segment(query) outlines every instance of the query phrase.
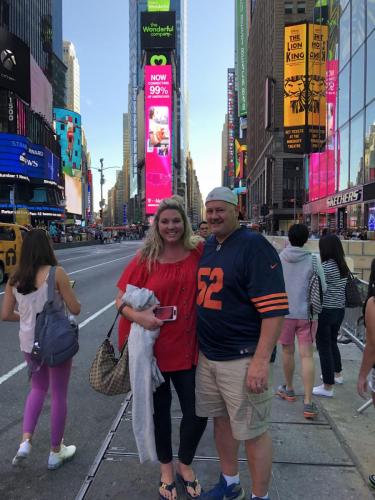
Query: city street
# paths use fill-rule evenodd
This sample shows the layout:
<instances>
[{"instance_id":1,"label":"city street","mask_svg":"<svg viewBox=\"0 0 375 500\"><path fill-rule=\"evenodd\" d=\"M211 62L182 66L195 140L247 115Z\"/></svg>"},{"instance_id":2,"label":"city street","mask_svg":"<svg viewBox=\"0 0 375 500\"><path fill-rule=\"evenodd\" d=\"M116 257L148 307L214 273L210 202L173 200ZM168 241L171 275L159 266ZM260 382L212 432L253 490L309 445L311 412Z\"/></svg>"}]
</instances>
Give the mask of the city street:
<instances>
[{"instance_id":1,"label":"city street","mask_svg":"<svg viewBox=\"0 0 375 500\"><path fill-rule=\"evenodd\" d=\"M1 357L0 386L1 411L0 416L0 499L33 499L44 500L73 498L78 491L119 408L123 397L106 397L94 392L90 387L88 381L88 371L96 351L115 316L113 302L116 292L116 283L124 267L134 255L139 246L138 242L127 242L119 244L100 245L61 250L56 252L59 262L76 282L75 290L82 304L82 311L79 317L80 327L80 350L74 359L69 393L67 426L65 435L66 444L77 444L77 455L72 463L55 472L47 471L47 462L49 450L49 400L45 406L36 431L31 461L24 471L11 467L11 461L18 447L22 431L22 417L25 398L28 388L27 374L19 348L17 324L0 322ZM0 303L3 297L4 284L0 286Z\"/></svg>"}]
</instances>

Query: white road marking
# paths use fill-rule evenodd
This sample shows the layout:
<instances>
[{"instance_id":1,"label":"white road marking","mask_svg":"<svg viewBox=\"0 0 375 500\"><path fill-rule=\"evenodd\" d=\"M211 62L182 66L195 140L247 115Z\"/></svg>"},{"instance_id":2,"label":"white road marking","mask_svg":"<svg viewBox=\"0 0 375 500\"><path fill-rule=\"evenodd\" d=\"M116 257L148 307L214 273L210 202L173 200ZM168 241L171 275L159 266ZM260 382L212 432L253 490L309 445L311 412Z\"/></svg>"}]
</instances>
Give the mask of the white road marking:
<instances>
[{"instance_id":1,"label":"white road marking","mask_svg":"<svg viewBox=\"0 0 375 500\"><path fill-rule=\"evenodd\" d=\"M128 258L133 256L137 254L136 253L132 253L125 256L98 264L89 267L76 270L66 274L70 275L75 274L81 272L92 269L98 267L114 262ZM6 292L3 291L1 293L0 291L0 295L2 295Z\"/></svg>"},{"instance_id":2,"label":"white road marking","mask_svg":"<svg viewBox=\"0 0 375 500\"><path fill-rule=\"evenodd\" d=\"M115 301L114 300L79 324L79 328L82 328L92 321L108 309L114 305ZM21 370L26 367L26 362L23 362L11 370L7 373L0 377L0 385L6 381ZM107 264L133 256L136 254L134 253L123 257L109 261L103 263L78 270L68 273L69 275L84 271L101 266ZM0 292L0 295L4 294L4 292Z\"/></svg>"},{"instance_id":3,"label":"white road marking","mask_svg":"<svg viewBox=\"0 0 375 500\"><path fill-rule=\"evenodd\" d=\"M111 302L79 324L80 329L84 327L89 323L95 319L104 312L115 304L115 300L111 301ZM0 385L9 379L27 366L26 362L24 362L15 367L7 373L0 377Z\"/></svg>"}]
</instances>

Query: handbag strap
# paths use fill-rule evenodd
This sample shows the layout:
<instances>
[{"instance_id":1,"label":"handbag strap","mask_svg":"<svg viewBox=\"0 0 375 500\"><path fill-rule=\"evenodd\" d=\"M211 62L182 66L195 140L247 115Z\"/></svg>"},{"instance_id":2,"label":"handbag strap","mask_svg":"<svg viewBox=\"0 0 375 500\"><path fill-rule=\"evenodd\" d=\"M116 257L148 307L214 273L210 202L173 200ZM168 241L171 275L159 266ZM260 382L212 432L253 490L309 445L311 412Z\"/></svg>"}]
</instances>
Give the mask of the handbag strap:
<instances>
[{"instance_id":1,"label":"handbag strap","mask_svg":"<svg viewBox=\"0 0 375 500\"><path fill-rule=\"evenodd\" d=\"M312 263L313 273L316 273L317 271L317 259L315 255L313 253L312 255Z\"/></svg>"},{"instance_id":2,"label":"handbag strap","mask_svg":"<svg viewBox=\"0 0 375 500\"><path fill-rule=\"evenodd\" d=\"M123 308L128 304L122 303L117 312L116 316L107 334L106 338L109 339L110 339L113 329L116 323L118 318L122 312Z\"/></svg>"}]
</instances>

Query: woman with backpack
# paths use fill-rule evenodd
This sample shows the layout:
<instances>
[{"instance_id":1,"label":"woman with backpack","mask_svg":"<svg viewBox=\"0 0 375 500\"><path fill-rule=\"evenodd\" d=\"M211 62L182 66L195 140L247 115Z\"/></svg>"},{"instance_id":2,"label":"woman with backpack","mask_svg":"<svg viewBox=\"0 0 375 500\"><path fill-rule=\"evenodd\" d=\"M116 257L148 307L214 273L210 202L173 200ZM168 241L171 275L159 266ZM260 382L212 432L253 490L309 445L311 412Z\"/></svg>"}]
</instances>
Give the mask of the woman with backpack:
<instances>
[{"instance_id":1,"label":"woman with backpack","mask_svg":"<svg viewBox=\"0 0 375 500\"><path fill-rule=\"evenodd\" d=\"M327 289L323 296L323 309L319 316L316 343L319 354L322 374L323 384L313 388L313 394L318 396L333 397L334 393L334 384L343 384L341 357L337 342L338 333L345 314L345 303L346 297L345 292L348 276L350 272L345 260L344 251L340 240L336 235L330 234L320 239L319 246L321 260L327 286Z\"/></svg>"},{"instance_id":2,"label":"woman with backpack","mask_svg":"<svg viewBox=\"0 0 375 500\"><path fill-rule=\"evenodd\" d=\"M45 364L39 365L35 368L31 355L34 342L36 317L42 311L47 300L47 294L48 290L47 281L52 266L57 266L57 261L53 251L50 238L47 232L41 229L33 229L26 234L23 242L19 263L15 272L10 278L6 286L1 315L2 321L20 321L19 335L20 341L20 348L31 371L31 388L26 401L23 422L23 432L22 441L12 463L15 467L26 460L30 454L32 447L32 438L50 385L51 387L51 448L48 460L48 469L53 470L58 468L67 460L74 456L76 449L75 445L67 446L63 445L63 438L67 409L67 394L72 362L72 358L54 367L49 367ZM70 313L76 315L80 313L81 306L70 285L68 277L62 267L57 267L55 276L56 296L62 307L66 306Z\"/></svg>"}]
</instances>

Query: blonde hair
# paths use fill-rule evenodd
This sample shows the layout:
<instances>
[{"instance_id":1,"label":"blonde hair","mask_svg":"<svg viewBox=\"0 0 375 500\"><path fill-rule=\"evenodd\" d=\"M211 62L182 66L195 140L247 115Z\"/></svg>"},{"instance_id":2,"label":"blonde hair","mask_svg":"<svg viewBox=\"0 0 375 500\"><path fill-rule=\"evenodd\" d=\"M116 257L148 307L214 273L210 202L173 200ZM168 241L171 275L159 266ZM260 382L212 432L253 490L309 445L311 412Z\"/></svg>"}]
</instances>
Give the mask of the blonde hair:
<instances>
[{"instance_id":1,"label":"blonde hair","mask_svg":"<svg viewBox=\"0 0 375 500\"><path fill-rule=\"evenodd\" d=\"M179 195L175 195L170 198L163 199L160 203L152 224L149 230L143 247L140 253L140 261L146 261L149 269L150 270L152 266L157 260L161 253L164 247L163 241L160 235L158 225L160 218L162 212L169 209L178 211L183 221L184 227L184 232L182 238L183 245L186 250L191 250L196 248L201 239L193 234L190 222L186 214L183 204L183 200Z\"/></svg>"}]
</instances>

